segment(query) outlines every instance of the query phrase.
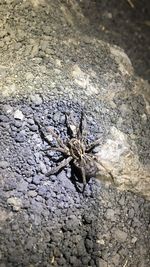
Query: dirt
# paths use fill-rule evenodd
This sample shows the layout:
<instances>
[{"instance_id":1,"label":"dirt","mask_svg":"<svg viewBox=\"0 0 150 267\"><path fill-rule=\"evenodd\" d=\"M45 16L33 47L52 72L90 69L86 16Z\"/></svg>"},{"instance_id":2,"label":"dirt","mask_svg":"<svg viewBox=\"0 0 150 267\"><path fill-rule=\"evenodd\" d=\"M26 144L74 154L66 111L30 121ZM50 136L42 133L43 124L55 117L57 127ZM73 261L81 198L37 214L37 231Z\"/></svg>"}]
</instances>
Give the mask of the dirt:
<instances>
[{"instance_id":1,"label":"dirt","mask_svg":"<svg viewBox=\"0 0 150 267\"><path fill-rule=\"evenodd\" d=\"M117 67L114 62L107 54L107 47L103 46L97 47L91 46L87 37L100 39L114 43L124 48L131 60L137 75L148 82L149 74L148 48L149 44L148 29L148 1L132 1L134 8L126 1L94 1L17 1L8 0L0 2L0 25L2 26L0 43L1 51L0 67L1 71L0 138L1 142L0 179L0 267L50 267L54 266L75 267L142 267L148 267L150 263L149 217L150 203L142 197L129 192L121 192L113 186L91 178L86 187L84 194L77 190L76 184L82 188L82 183L72 180L71 169L69 165L57 174L46 178L45 173L61 160L61 154L51 152L47 154L41 150L48 145L43 140L34 121L34 115L46 127L50 125L59 133L63 140L67 139L67 135L64 119L64 112L72 110L79 121L81 111L84 107L87 117L88 131L88 141L90 142L100 137L102 145L108 136L110 127L117 124L120 115L119 107L123 104L118 96L116 103L118 108L112 109L107 103L89 96L87 105L85 105L84 93L70 81L69 68L73 63L80 62L85 70L89 63L93 66L93 70L103 77L109 68L117 72ZM126 134L137 134L146 133L144 141L137 144L141 162L148 164L149 151L144 152L148 144L148 127L142 125L140 114L145 107L142 97L133 96L133 98L125 99L129 109L133 109L136 115L134 120L129 117L127 122L125 117L120 127ZM133 79L128 79L128 90L131 91ZM121 79L119 75L115 82L119 84ZM85 39L81 42L81 35L85 35ZM76 98L71 92L73 86ZM65 72L61 73L62 64ZM77 46L79 40L81 48ZM72 15L68 12L68 8Z\"/></svg>"}]
</instances>

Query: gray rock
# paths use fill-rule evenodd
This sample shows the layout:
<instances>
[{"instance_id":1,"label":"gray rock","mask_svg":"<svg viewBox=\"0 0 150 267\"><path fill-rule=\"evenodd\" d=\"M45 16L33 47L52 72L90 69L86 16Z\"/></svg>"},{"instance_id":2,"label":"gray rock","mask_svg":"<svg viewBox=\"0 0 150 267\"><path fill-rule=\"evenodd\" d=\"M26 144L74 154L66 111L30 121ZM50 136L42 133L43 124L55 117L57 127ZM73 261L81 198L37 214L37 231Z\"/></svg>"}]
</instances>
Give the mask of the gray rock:
<instances>
[{"instance_id":1,"label":"gray rock","mask_svg":"<svg viewBox=\"0 0 150 267\"><path fill-rule=\"evenodd\" d=\"M26 192L28 187L28 182L27 182L23 180L19 182L17 186L18 191L21 192Z\"/></svg>"},{"instance_id":2,"label":"gray rock","mask_svg":"<svg viewBox=\"0 0 150 267\"><path fill-rule=\"evenodd\" d=\"M115 211L112 209L107 209L106 213L106 217L108 220L115 221L116 220L115 215Z\"/></svg>"},{"instance_id":3,"label":"gray rock","mask_svg":"<svg viewBox=\"0 0 150 267\"><path fill-rule=\"evenodd\" d=\"M15 140L15 141L19 143L23 143L25 140L25 131L21 130L23 131L21 131L16 135Z\"/></svg>"},{"instance_id":4,"label":"gray rock","mask_svg":"<svg viewBox=\"0 0 150 267\"><path fill-rule=\"evenodd\" d=\"M25 76L26 80L31 80L31 82L34 78L34 76L31 72L27 72Z\"/></svg>"},{"instance_id":5,"label":"gray rock","mask_svg":"<svg viewBox=\"0 0 150 267\"><path fill-rule=\"evenodd\" d=\"M47 192L47 187L45 186L41 186L38 190L38 194L41 196L45 197Z\"/></svg>"},{"instance_id":6,"label":"gray rock","mask_svg":"<svg viewBox=\"0 0 150 267\"><path fill-rule=\"evenodd\" d=\"M8 117L4 115L0 115L0 122L8 122L9 120L9 118Z\"/></svg>"},{"instance_id":7,"label":"gray rock","mask_svg":"<svg viewBox=\"0 0 150 267\"><path fill-rule=\"evenodd\" d=\"M17 128L20 128L22 126L22 122L20 120L16 120L13 125ZM13 131L13 128L12 129Z\"/></svg>"},{"instance_id":8,"label":"gray rock","mask_svg":"<svg viewBox=\"0 0 150 267\"><path fill-rule=\"evenodd\" d=\"M37 176L34 176L32 181L35 185L39 185L41 180L41 176L39 175L35 175Z\"/></svg>"},{"instance_id":9,"label":"gray rock","mask_svg":"<svg viewBox=\"0 0 150 267\"><path fill-rule=\"evenodd\" d=\"M40 164L40 170L44 175L47 171L47 170L45 165L41 160L39 166Z\"/></svg>"},{"instance_id":10,"label":"gray rock","mask_svg":"<svg viewBox=\"0 0 150 267\"><path fill-rule=\"evenodd\" d=\"M12 179L7 179L7 181L4 186L4 190L7 191L13 190L16 189L17 185L16 180L15 178L10 178Z\"/></svg>"},{"instance_id":11,"label":"gray rock","mask_svg":"<svg viewBox=\"0 0 150 267\"><path fill-rule=\"evenodd\" d=\"M3 160L1 161L0 162L0 168L4 169L9 167L10 164L8 164L10 163L4 160Z\"/></svg>"},{"instance_id":12,"label":"gray rock","mask_svg":"<svg viewBox=\"0 0 150 267\"><path fill-rule=\"evenodd\" d=\"M127 233L119 229L116 229L114 235L116 239L120 242L125 242L127 238L128 234L127 236Z\"/></svg>"},{"instance_id":13,"label":"gray rock","mask_svg":"<svg viewBox=\"0 0 150 267\"><path fill-rule=\"evenodd\" d=\"M36 125L30 125L29 128L31 131L36 132L38 130L38 126Z\"/></svg>"},{"instance_id":14,"label":"gray rock","mask_svg":"<svg viewBox=\"0 0 150 267\"><path fill-rule=\"evenodd\" d=\"M111 260L114 264L115 266L119 266L120 256L117 252L111 259Z\"/></svg>"},{"instance_id":15,"label":"gray rock","mask_svg":"<svg viewBox=\"0 0 150 267\"><path fill-rule=\"evenodd\" d=\"M135 213L133 208L131 208L130 210L129 208L128 217L132 219L133 218Z\"/></svg>"},{"instance_id":16,"label":"gray rock","mask_svg":"<svg viewBox=\"0 0 150 267\"><path fill-rule=\"evenodd\" d=\"M34 120L30 118L27 120L28 124L33 125L34 125Z\"/></svg>"},{"instance_id":17,"label":"gray rock","mask_svg":"<svg viewBox=\"0 0 150 267\"><path fill-rule=\"evenodd\" d=\"M64 188L72 190L74 190L74 186L72 182L67 178L66 173L66 172L62 170L57 176L57 179L60 180Z\"/></svg>"},{"instance_id":18,"label":"gray rock","mask_svg":"<svg viewBox=\"0 0 150 267\"><path fill-rule=\"evenodd\" d=\"M5 104L3 107L3 109L5 114L9 114L13 112L13 107L12 107L9 105Z\"/></svg>"},{"instance_id":19,"label":"gray rock","mask_svg":"<svg viewBox=\"0 0 150 267\"><path fill-rule=\"evenodd\" d=\"M35 190L37 186L36 185L31 183L31 184L28 185L28 188L31 190Z\"/></svg>"},{"instance_id":20,"label":"gray rock","mask_svg":"<svg viewBox=\"0 0 150 267\"><path fill-rule=\"evenodd\" d=\"M33 190L29 190L31 191L28 191L28 196L31 197L36 197L37 196L37 192Z\"/></svg>"},{"instance_id":21,"label":"gray rock","mask_svg":"<svg viewBox=\"0 0 150 267\"><path fill-rule=\"evenodd\" d=\"M11 197L7 199L7 204L11 205L14 211L19 211L22 207L22 202L19 198L15 197Z\"/></svg>"},{"instance_id":22,"label":"gray rock","mask_svg":"<svg viewBox=\"0 0 150 267\"><path fill-rule=\"evenodd\" d=\"M15 111L14 114L14 118L19 120L23 120L24 116L22 112L23 111L20 111L19 109Z\"/></svg>"},{"instance_id":23,"label":"gray rock","mask_svg":"<svg viewBox=\"0 0 150 267\"><path fill-rule=\"evenodd\" d=\"M108 262L102 259L99 259L98 266L99 267L108 267Z\"/></svg>"},{"instance_id":24,"label":"gray rock","mask_svg":"<svg viewBox=\"0 0 150 267\"><path fill-rule=\"evenodd\" d=\"M31 95L30 98L32 102L33 103L38 106L39 105L43 103L41 102L43 102L41 97L37 94L33 95Z\"/></svg>"}]
</instances>

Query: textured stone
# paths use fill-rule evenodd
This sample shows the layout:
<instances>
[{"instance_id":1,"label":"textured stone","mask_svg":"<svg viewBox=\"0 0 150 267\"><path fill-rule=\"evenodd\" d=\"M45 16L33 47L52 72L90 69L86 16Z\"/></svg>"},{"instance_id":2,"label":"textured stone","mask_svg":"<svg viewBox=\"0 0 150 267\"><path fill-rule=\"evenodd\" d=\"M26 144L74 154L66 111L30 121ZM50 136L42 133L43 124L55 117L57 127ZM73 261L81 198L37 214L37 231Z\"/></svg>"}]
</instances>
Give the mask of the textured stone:
<instances>
[{"instance_id":1,"label":"textured stone","mask_svg":"<svg viewBox=\"0 0 150 267\"><path fill-rule=\"evenodd\" d=\"M30 98L33 103L38 106L39 105L43 103L41 102L43 102L41 97L37 94L33 95L31 95Z\"/></svg>"},{"instance_id":2,"label":"textured stone","mask_svg":"<svg viewBox=\"0 0 150 267\"><path fill-rule=\"evenodd\" d=\"M107 139L105 143L101 148L101 149L97 154L99 162L103 164L104 168L103 168L100 163L98 167L99 171L97 174L97 178L101 180L105 180L115 184L120 190L130 190L136 193L138 193L147 198L150 199L150 165L143 165L139 160L139 156L131 150L128 140L127 135L120 131L115 127L111 127L111 138ZM108 174L111 172L111 175Z\"/></svg>"},{"instance_id":3,"label":"textured stone","mask_svg":"<svg viewBox=\"0 0 150 267\"><path fill-rule=\"evenodd\" d=\"M125 242L127 238L127 236L128 236L126 232L122 231L123 230L116 229L114 234L116 239L121 242Z\"/></svg>"},{"instance_id":4,"label":"textured stone","mask_svg":"<svg viewBox=\"0 0 150 267\"><path fill-rule=\"evenodd\" d=\"M0 168L4 169L9 167L9 162L8 162L4 160L0 161Z\"/></svg>"},{"instance_id":5,"label":"textured stone","mask_svg":"<svg viewBox=\"0 0 150 267\"><path fill-rule=\"evenodd\" d=\"M7 204L11 205L14 211L19 211L22 207L22 202L19 198L15 197L11 197L7 199Z\"/></svg>"},{"instance_id":6,"label":"textured stone","mask_svg":"<svg viewBox=\"0 0 150 267\"><path fill-rule=\"evenodd\" d=\"M14 118L19 120L23 120L24 116L22 112L23 111L20 111L19 109L15 111L14 114Z\"/></svg>"}]
</instances>

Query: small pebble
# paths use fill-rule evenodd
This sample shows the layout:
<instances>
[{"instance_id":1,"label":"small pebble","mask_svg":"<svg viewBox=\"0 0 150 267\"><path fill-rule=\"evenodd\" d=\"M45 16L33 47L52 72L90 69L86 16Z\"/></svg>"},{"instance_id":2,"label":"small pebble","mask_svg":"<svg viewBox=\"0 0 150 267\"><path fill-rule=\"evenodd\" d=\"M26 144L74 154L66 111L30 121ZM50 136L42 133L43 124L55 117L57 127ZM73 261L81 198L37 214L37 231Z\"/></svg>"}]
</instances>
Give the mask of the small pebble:
<instances>
[{"instance_id":1,"label":"small pebble","mask_svg":"<svg viewBox=\"0 0 150 267\"><path fill-rule=\"evenodd\" d=\"M23 111L20 111L19 109L15 111L14 114L14 118L19 120L23 120L24 116L22 112Z\"/></svg>"}]
</instances>

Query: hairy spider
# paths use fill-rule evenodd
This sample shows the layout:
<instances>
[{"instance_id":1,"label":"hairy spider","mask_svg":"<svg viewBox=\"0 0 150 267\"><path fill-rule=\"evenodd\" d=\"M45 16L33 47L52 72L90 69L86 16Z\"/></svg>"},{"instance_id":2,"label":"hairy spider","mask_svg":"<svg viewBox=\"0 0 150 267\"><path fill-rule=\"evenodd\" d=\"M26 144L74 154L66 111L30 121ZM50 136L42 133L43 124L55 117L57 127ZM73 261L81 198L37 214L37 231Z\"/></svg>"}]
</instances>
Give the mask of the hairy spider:
<instances>
[{"instance_id":1,"label":"hairy spider","mask_svg":"<svg viewBox=\"0 0 150 267\"><path fill-rule=\"evenodd\" d=\"M44 151L48 150L52 150L60 152L64 155L64 158L61 163L57 166L51 169L46 175L47 176L57 173L63 168L69 164L73 167L75 172L77 173L78 177L82 178L83 186L83 192L84 190L86 185L90 178L95 176L98 170L97 164L96 161L96 157L92 152L95 146L99 145L100 140L96 140L96 141L90 144L87 144L85 126L86 128L86 120L83 112L81 112L81 116L80 121L78 127L72 114L69 115L65 114L66 118L66 124L68 132L70 139L68 140L64 143L62 139L50 128L48 130L49 133L55 138L57 142L57 146L55 147L50 146L48 149L44 150ZM42 135L47 142L47 143L51 145L51 143L49 139L42 129L42 126L35 120L37 124ZM101 165L105 170L105 168L101 163Z\"/></svg>"}]
</instances>

